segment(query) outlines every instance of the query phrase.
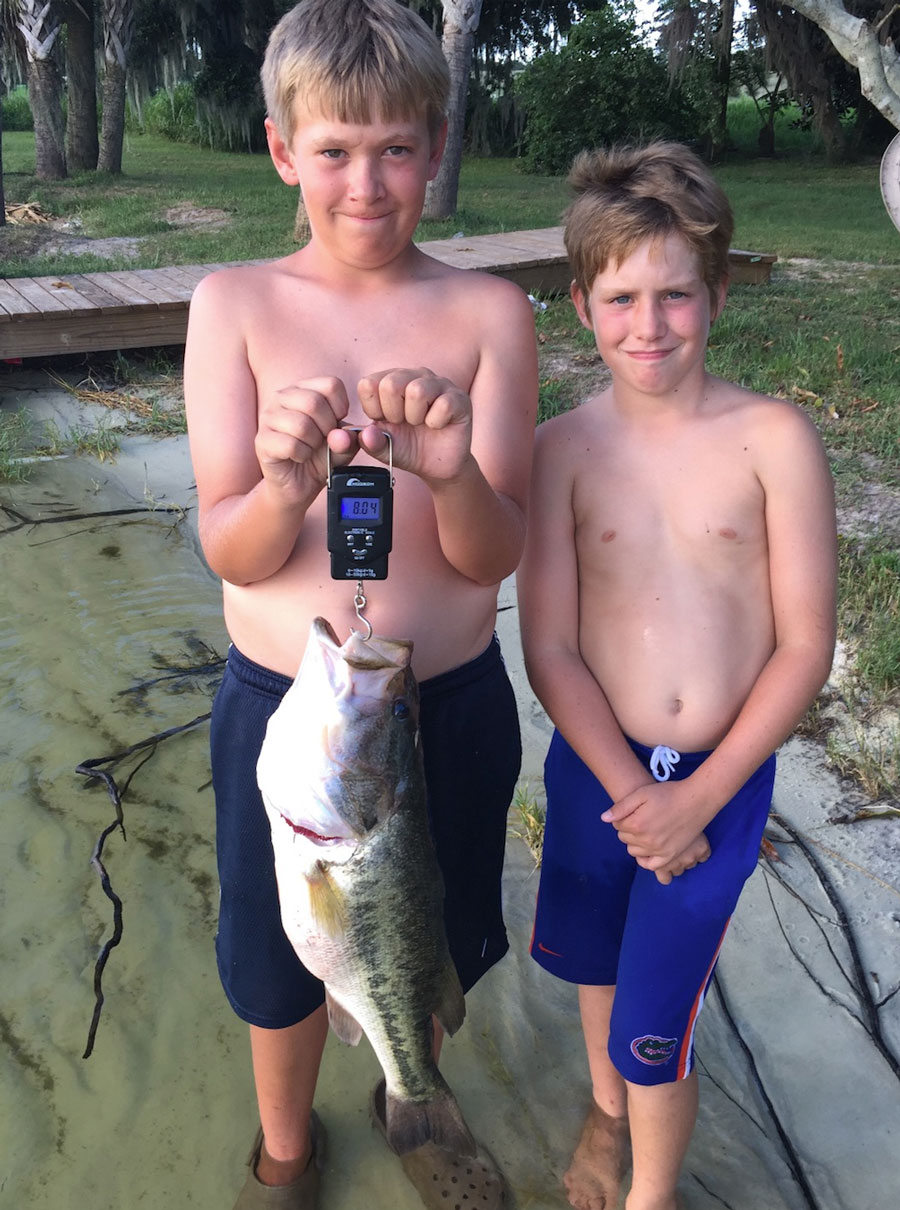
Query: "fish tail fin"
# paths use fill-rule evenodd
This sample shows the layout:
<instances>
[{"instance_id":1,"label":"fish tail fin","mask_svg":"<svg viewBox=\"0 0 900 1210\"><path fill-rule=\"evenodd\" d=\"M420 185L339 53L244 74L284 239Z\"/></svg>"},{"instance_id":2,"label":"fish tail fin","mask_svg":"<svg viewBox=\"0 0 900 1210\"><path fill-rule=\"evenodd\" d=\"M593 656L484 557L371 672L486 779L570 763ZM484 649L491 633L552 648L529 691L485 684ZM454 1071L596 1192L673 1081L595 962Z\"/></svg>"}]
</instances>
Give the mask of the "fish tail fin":
<instances>
[{"instance_id":1,"label":"fish tail fin","mask_svg":"<svg viewBox=\"0 0 900 1210\"><path fill-rule=\"evenodd\" d=\"M425 1101L414 1101L393 1096L388 1092L386 1096L386 1134L389 1145L399 1155L404 1155L430 1141L456 1155L475 1156L477 1145L464 1119L455 1097L445 1084L432 1099Z\"/></svg>"}]
</instances>

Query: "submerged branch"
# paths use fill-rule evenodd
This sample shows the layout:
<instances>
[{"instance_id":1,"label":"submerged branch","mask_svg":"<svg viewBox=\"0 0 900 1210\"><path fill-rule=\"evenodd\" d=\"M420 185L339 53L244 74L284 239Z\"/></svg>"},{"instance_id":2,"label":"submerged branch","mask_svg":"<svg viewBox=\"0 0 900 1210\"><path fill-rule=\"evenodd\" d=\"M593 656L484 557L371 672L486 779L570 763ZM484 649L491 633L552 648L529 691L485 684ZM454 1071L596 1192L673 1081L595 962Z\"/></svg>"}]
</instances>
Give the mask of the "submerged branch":
<instances>
[{"instance_id":1,"label":"submerged branch","mask_svg":"<svg viewBox=\"0 0 900 1210\"><path fill-rule=\"evenodd\" d=\"M12 533L31 526L78 521L92 521L111 517L162 512L184 514L185 510L182 505L170 504L156 504L80 513L76 512L59 514L47 517L31 518L6 505L0 505L0 510L17 522L0 530L0 536Z\"/></svg>"},{"instance_id":2,"label":"submerged branch","mask_svg":"<svg viewBox=\"0 0 900 1210\"><path fill-rule=\"evenodd\" d=\"M111 934L102 947L95 965L93 982L95 1002L83 1058L88 1059L92 1053L103 1004L102 976L112 949L120 943L123 933L123 916L122 901L114 890L102 859L103 848L108 837L117 829L121 831L123 840L127 840L124 823L123 799L132 779L139 770L154 754L159 743L175 735L191 730L211 717L211 712L206 712L187 723L167 729L111 755L87 760L80 763L74 771L86 777L103 781L115 810L115 818L102 831L95 844L90 861L99 876L102 889L113 905L113 925ZM145 749L149 749L128 776L120 789L111 773L101 766L114 766L126 757Z\"/></svg>"}]
</instances>

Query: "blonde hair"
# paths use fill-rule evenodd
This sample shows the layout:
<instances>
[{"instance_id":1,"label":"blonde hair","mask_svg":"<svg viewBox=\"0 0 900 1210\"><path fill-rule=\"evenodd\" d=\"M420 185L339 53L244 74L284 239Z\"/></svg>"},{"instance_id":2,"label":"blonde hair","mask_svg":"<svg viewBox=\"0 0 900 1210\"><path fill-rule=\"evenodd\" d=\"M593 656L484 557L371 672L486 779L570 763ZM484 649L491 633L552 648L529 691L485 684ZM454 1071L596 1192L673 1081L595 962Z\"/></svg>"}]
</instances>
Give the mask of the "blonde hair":
<instances>
[{"instance_id":1,"label":"blonde hair","mask_svg":"<svg viewBox=\"0 0 900 1210\"><path fill-rule=\"evenodd\" d=\"M302 0L279 20L270 35L260 75L268 114L285 140L293 135L298 96L311 108L345 123L364 124L376 116L389 121L425 113L431 135L435 135L446 112L450 75L438 39L418 15L395 0Z\"/></svg>"},{"instance_id":2,"label":"blonde hair","mask_svg":"<svg viewBox=\"0 0 900 1210\"><path fill-rule=\"evenodd\" d=\"M732 209L726 195L698 156L681 144L657 140L643 147L617 146L579 153L567 178L575 196L565 214L565 245L575 282L586 298L596 277L611 262L618 265L646 240L675 233L681 235L698 256L701 274L715 306L716 292L728 275L728 255L734 224Z\"/></svg>"}]
</instances>

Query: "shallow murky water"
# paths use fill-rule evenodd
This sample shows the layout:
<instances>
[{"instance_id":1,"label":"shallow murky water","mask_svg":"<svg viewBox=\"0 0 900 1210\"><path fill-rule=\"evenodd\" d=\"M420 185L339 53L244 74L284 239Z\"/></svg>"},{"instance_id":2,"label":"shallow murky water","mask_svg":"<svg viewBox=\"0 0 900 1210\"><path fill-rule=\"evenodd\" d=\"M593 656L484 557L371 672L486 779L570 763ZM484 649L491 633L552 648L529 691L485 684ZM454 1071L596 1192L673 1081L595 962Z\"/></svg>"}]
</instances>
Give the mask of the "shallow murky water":
<instances>
[{"instance_id":1,"label":"shallow murky water","mask_svg":"<svg viewBox=\"0 0 900 1210\"><path fill-rule=\"evenodd\" d=\"M85 459L45 463L29 485L0 488L0 843L0 1208L14 1210L163 1210L190 1205L205 1210L231 1210L256 1121L245 1033L221 995L214 960L216 886L205 722L164 741L141 768L145 747L112 769L121 786L134 771L125 799L126 842L117 830L107 838L103 860L123 905L123 935L103 974L105 1000L92 1057L82 1059L94 1004L94 962L112 927L112 908L89 861L96 839L115 816L106 789L74 772L80 762L107 756L208 712L217 670L202 668L226 653L218 584L202 562L194 533L190 467L182 441L133 443L112 469ZM864 1024L844 939L812 868L785 844L780 867L756 871L739 909L719 967L720 991L710 996L697 1032L702 1112L682 1183L690 1210L804 1210L868 1210L896 1203L900 1189L893 1126L900 1111L900 1081ZM511 1177L521 1210L559 1210L566 1205L560 1182L590 1094L573 989L546 977L526 955L537 876L523 843L510 841L505 886L511 953L468 998L468 1020L441 1063L476 1134L487 1141ZM900 1051L897 876L889 848L890 823L853 834L823 826L824 807L841 793L801 746L782 766L775 807L812 829L819 853L858 928L863 966L879 990L877 1011L888 1050ZM378 1068L365 1042L355 1051L329 1040L316 1101L330 1136L322 1210L417 1210L419 1200L367 1122L367 1098ZM548 725L524 685L512 606L497 624L520 698L526 741L525 772L538 777ZM144 506L144 479L152 497L189 510L184 520L168 511L33 524L16 520Z\"/></svg>"}]
</instances>

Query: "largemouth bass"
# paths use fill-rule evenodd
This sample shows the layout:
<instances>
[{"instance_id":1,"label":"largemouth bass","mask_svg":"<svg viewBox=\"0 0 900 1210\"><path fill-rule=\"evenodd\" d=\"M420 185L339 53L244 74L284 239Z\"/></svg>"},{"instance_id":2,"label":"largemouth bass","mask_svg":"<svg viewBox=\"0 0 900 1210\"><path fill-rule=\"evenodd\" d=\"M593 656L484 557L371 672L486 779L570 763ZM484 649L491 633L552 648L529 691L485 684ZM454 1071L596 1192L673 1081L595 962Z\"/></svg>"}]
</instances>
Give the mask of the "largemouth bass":
<instances>
[{"instance_id":1,"label":"largemouth bass","mask_svg":"<svg viewBox=\"0 0 900 1210\"><path fill-rule=\"evenodd\" d=\"M355 1046L364 1030L385 1073L387 1142L401 1155L430 1140L459 1154L474 1155L477 1148L432 1054L432 1013L450 1035L460 1027L465 1013L464 996L447 945L442 916L443 884L428 827L424 775L418 733L418 690L410 666L412 642L352 634L342 647L325 619L316 618L297 677L269 721L256 773L270 822L283 928L302 963L325 984L330 1025L342 1040Z\"/></svg>"}]
</instances>

